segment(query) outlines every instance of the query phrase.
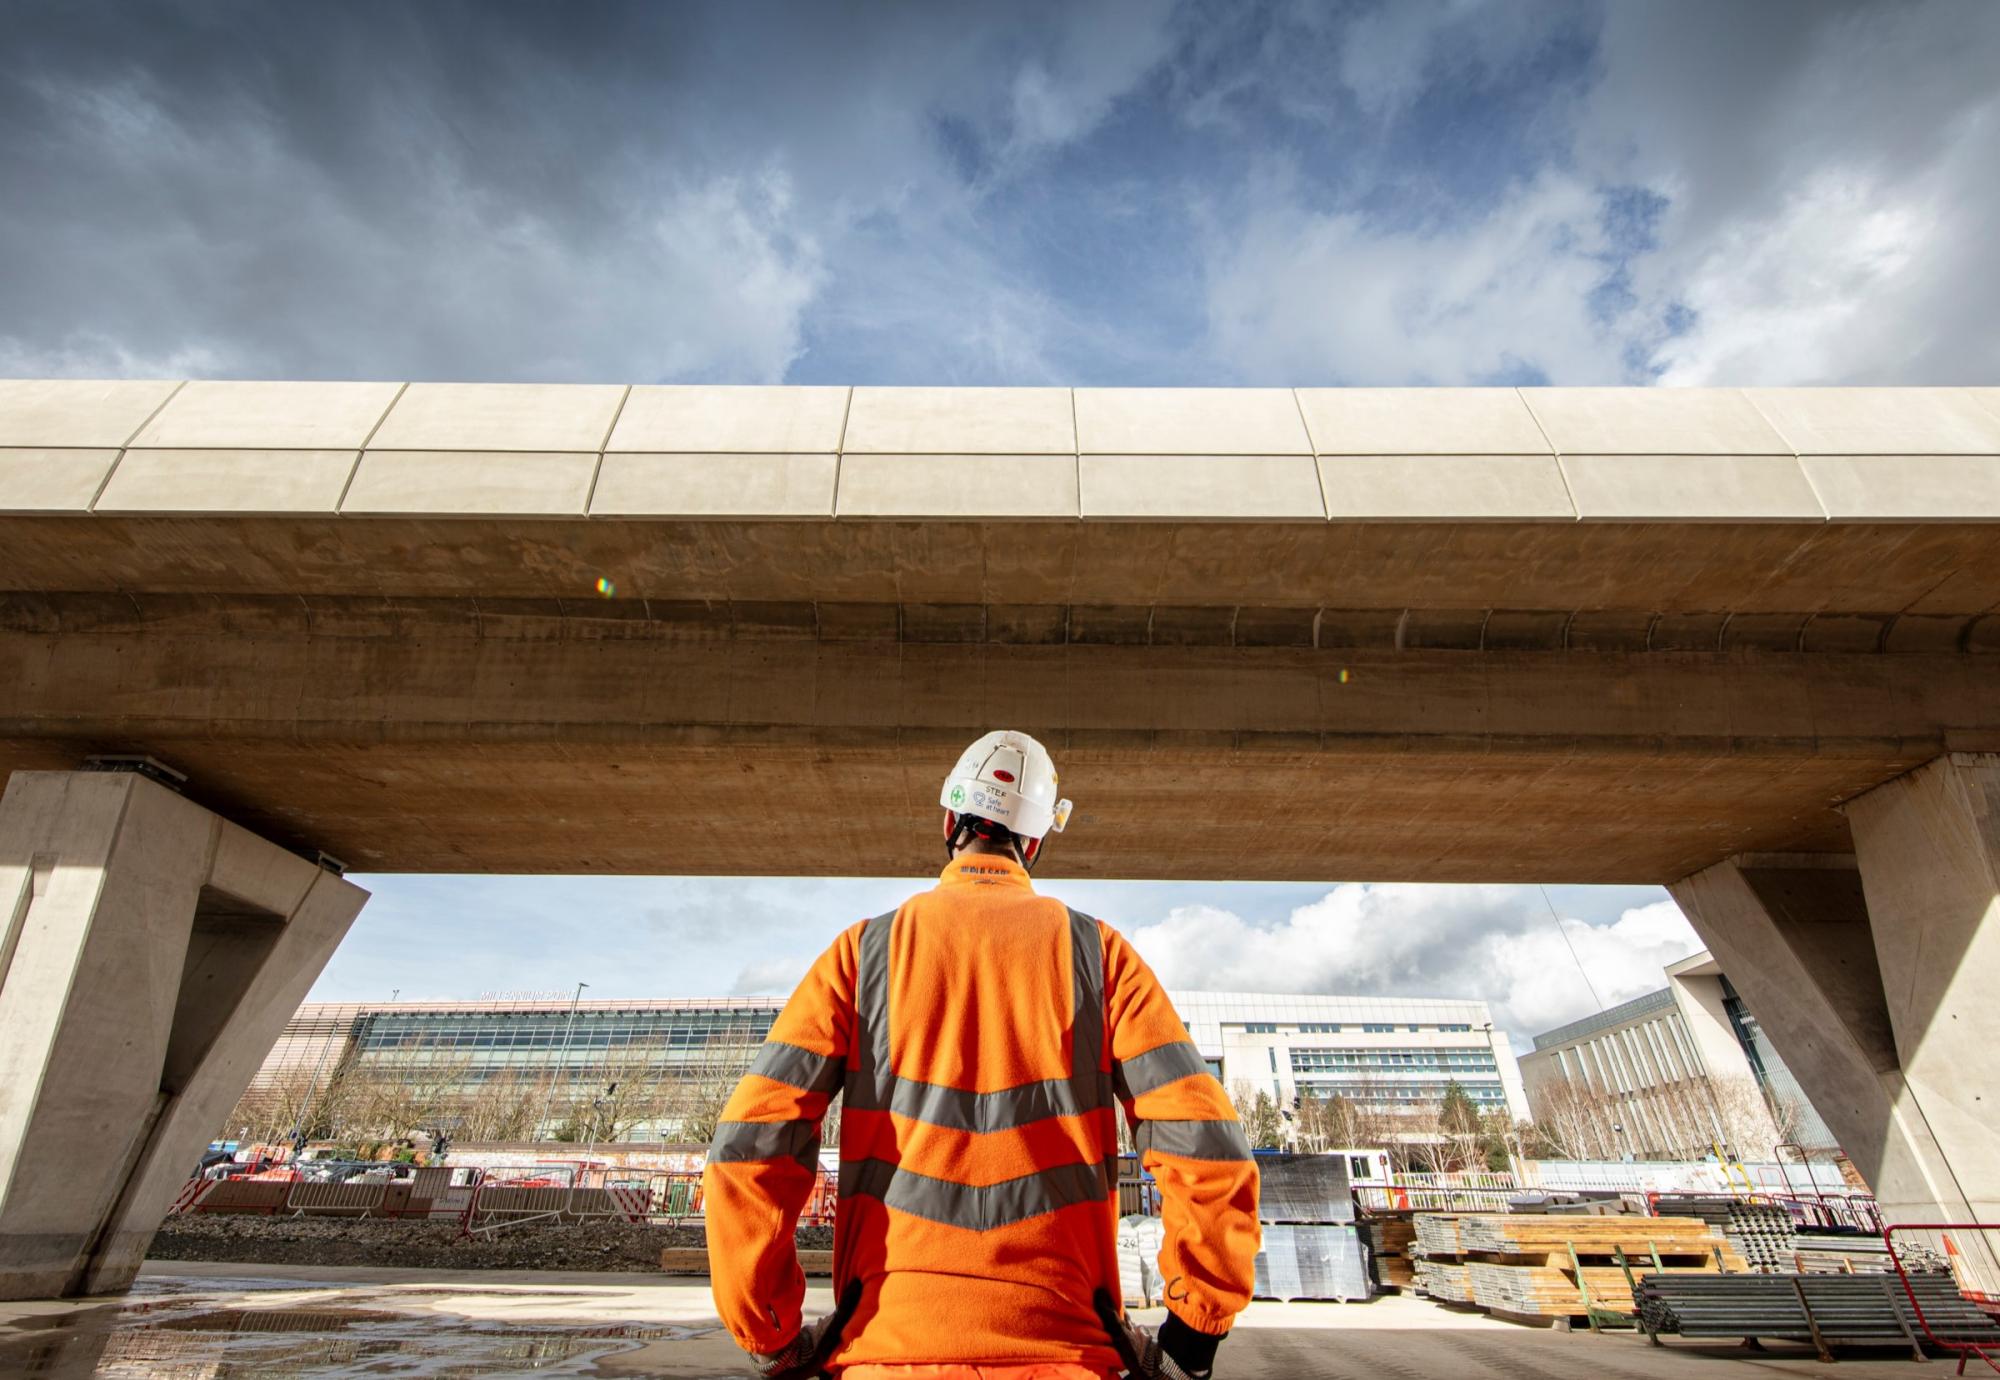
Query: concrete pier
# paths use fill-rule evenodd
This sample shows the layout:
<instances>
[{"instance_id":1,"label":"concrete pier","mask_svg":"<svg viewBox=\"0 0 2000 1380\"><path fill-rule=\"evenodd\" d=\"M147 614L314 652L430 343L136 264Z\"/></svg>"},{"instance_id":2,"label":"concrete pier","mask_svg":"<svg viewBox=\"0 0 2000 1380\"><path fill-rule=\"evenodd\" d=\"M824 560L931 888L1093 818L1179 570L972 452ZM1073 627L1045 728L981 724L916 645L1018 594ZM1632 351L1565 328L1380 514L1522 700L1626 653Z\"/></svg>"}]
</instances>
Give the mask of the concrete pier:
<instances>
[{"instance_id":1,"label":"concrete pier","mask_svg":"<svg viewBox=\"0 0 2000 1380\"><path fill-rule=\"evenodd\" d=\"M1713 866L1669 888L1878 1197L1886 1222L1994 1221L2000 1197L2000 999L2000 757L1953 753L1847 802L1854 854L1743 855Z\"/></svg>"},{"instance_id":2,"label":"concrete pier","mask_svg":"<svg viewBox=\"0 0 2000 1380\"><path fill-rule=\"evenodd\" d=\"M43 1298L114 1292L131 1283L157 1225L272 1043L367 899L367 893L314 863L268 843L149 779L128 772L16 772L0 798L0 1160L0 1298Z\"/></svg>"}]
</instances>

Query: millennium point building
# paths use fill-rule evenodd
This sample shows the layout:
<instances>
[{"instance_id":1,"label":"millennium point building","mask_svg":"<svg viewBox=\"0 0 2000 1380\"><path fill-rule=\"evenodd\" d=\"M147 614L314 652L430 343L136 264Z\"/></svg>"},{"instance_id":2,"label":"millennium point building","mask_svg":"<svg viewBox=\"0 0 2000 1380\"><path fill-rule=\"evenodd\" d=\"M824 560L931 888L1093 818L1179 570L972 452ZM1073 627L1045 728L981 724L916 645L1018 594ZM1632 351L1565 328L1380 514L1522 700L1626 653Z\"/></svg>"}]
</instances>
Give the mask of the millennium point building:
<instances>
[{"instance_id":1,"label":"millennium point building","mask_svg":"<svg viewBox=\"0 0 2000 1380\"><path fill-rule=\"evenodd\" d=\"M577 1002L556 998L371 1004L306 1004L298 1010L258 1074L245 1105L252 1118L293 1116L308 1087L331 1088L340 1080L405 1090L407 1097L377 1097L376 1104L472 1132L478 1120L464 1116L468 1103L521 1100L517 1135L553 1134L614 1083L644 1085L643 1099L625 1098L616 1133L634 1139L679 1138L748 1067L782 1004L773 997ZM1472 1001L1176 991L1172 997L1209 1066L1232 1092L1268 1092L1283 1106L1298 1096L1341 1096L1371 1108L1404 1111L1433 1107L1454 1079L1480 1108L1524 1117L1527 1107L1505 1033L1494 1029L1486 1004Z\"/></svg>"},{"instance_id":2,"label":"millennium point building","mask_svg":"<svg viewBox=\"0 0 2000 1380\"><path fill-rule=\"evenodd\" d=\"M1667 986L1538 1036L1519 1064L1537 1125L1568 1154L1585 1157L1685 1158L1725 1150L1741 1158L1772 1159L1788 1144L1811 1154L1838 1149L1835 1139L1716 960L1704 951L1666 968Z\"/></svg>"}]
</instances>

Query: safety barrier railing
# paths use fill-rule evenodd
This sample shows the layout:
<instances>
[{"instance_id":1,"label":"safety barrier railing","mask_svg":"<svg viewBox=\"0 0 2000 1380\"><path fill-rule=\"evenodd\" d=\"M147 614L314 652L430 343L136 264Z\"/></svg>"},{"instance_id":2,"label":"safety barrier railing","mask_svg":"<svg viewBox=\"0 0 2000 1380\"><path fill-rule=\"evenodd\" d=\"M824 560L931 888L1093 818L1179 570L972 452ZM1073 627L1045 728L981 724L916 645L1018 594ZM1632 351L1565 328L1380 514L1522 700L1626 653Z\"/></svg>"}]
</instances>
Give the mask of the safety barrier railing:
<instances>
[{"instance_id":1,"label":"safety barrier railing","mask_svg":"<svg viewBox=\"0 0 2000 1380\"><path fill-rule=\"evenodd\" d=\"M407 1182L395 1185L383 1181L370 1182L322 1183L299 1181L289 1184L282 1211L289 1215L356 1216L384 1215L385 1200L393 1186L400 1189L400 1198L407 1203L409 1190Z\"/></svg>"},{"instance_id":2,"label":"safety barrier railing","mask_svg":"<svg viewBox=\"0 0 2000 1380\"><path fill-rule=\"evenodd\" d=\"M1429 1186L1408 1185L1399 1182L1391 1185L1357 1185L1353 1190L1359 1207L1373 1212L1414 1211L1433 1212L1506 1212L1511 1199L1524 1191L1515 1187Z\"/></svg>"},{"instance_id":3,"label":"safety barrier railing","mask_svg":"<svg viewBox=\"0 0 2000 1380\"><path fill-rule=\"evenodd\" d=\"M1871 1194L1848 1192L1807 1195L1768 1192L1752 1196L1751 1201L1765 1202L1784 1207L1798 1225L1816 1228L1859 1231L1879 1235L1884 1226L1876 1199Z\"/></svg>"},{"instance_id":4,"label":"safety barrier railing","mask_svg":"<svg viewBox=\"0 0 2000 1380\"><path fill-rule=\"evenodd\" d=\"M461 1225L461 1235L474 1236L542 1220L573 1222L615 1218L640 1224L650 1220L652 1195L649 1188L641 1186L530 1186L488 1181L475 1187Z\"/></svg>"},{"instance_id":5,"label":"safety barrier railing","mask_svg":"<svg viewBox=\"0 0 2000 1380\"><path fill-rule=\"evenodd\" d=\"M2000 1374L2000 1307L2000 1223L1896 1223L1884 1227L1881 1238L1925 1340L1939 1350L1958 1355L1957 1374L1964 1374L1967 1361L1974 1355ZM1976 1315L1933 1298L1927 1310L1912 1277L1932 1277L1948 1272L1955 1283L1959 1299L1979 1310ZM1972 1325L1975 1315L1984 1320L1984 1327Z\"/></svg>"}]
</instances>

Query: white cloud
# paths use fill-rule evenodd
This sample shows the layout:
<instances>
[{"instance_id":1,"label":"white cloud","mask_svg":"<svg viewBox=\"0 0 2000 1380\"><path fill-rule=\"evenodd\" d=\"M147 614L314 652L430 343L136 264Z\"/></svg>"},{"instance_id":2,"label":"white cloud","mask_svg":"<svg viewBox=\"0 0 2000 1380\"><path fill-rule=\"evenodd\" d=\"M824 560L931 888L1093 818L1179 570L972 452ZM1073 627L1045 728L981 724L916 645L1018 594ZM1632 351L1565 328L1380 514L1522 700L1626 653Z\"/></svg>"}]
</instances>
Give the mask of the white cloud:
<instances>
[{"instance_id":1,"label":"white cloud","mask_svg":"<svg viewBox=\"0 0 2000 1380\"><path fill-rule=\"evenodd\" d=\"M1190 989L1479 998L1490 1003L1497 1024L1521 1038L1662 986L1662 967L1700 948L1690 927L1670 899L1631 909L1605 925L1568 917L1559 934L1538 890L1523 887L1404 884L1346 884L1273 924L1256 925L1229 911L1198 905L1175 908L1160 922L1130 929L1131 941L1168 985Z\"/></svg>"},{"instance_id":2,"label":"white cloud","mask_svg":"<svg viewBox=\"0 0 2000 1380\"><path fill-rule=\"evenodd\" d=\"M2000 283L1991 272L1992 227L2000 218L2000 97L1991 78L2000 44L2000 6L1918 2L1894 7L1830 3L1718 7L1615 5L1608 7L1599 58L1603 76L1578 116L1577 155L1590 175L1652 187L1670 198L1657 249L1634 261L1633 288L1651 313L1678 306L1694 313L1686 333L1658 343L1650 362L1671 384L1940 383L1987 381L2000 369L2000 344L1989 324L2000 307Z\"/></svg>"},{"instance_id":3,"label":"white cloud","mask_svg":"<svg viewBox=\"0 0 2000 1380\"><path fill-rule=\"evenodd\" d=\"M1549 173L1510 188L1492 209L1470 218L1442 217L1420 225L1387 225L1353 211L1317 212L1308 208L1298 174L1288 170L1260 180L1241 215L1214 244L1206 291L1213 350L1247 377L1282 383L1329 379L1362 384L1455 383L1501 377L1530 364L1571 382L1611 382L1622 376L1619 345L1592 316L1591 293L1607 276L1601 200L1591 188L1568 175Z\"/></svg>"},{"instance_id":4,"label":"white cloud","mask_svg":"<svg viewBox=\"0 0 2000 1380\"><path fill-rule=\"evenodd\" d=\"M784 996L790 994L811 966L812 958L795 955L778 955L758 959L742 967L731 990L732 995Z\"/></svg>"}]
</instances>

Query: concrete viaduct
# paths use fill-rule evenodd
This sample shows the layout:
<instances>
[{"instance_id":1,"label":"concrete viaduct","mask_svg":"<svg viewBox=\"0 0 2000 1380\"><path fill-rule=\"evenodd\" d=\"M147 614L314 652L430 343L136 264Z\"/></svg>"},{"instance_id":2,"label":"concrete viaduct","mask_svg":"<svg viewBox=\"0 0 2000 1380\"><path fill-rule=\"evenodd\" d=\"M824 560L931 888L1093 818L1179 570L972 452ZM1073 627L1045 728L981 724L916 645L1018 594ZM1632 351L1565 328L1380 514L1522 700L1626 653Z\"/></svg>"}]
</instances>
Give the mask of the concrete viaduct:
<instances>
[{"instance_id":1,"label":"concrete viaduct","mask_svg":"<svg viewBox=\"0 0 2000 1380\"><path fill-rule=\"evenodd\" d=\"M0 383L0 1298L102 1292L127 1283L175 1189L366 898L327 858L361 871L923 874L933 866L937 773L972 734L994 725L1031 729L1056 750L1079 816L1049 854L1048 876L1665 882L1896 1219L1995 1220L2000 1208L2000 566L2000 389L997 389L22 381ZM148 756L187 776L176 790L109 759ZM837 790L858 824L816 818Z\"/></svg>"}]
</instances>

